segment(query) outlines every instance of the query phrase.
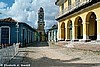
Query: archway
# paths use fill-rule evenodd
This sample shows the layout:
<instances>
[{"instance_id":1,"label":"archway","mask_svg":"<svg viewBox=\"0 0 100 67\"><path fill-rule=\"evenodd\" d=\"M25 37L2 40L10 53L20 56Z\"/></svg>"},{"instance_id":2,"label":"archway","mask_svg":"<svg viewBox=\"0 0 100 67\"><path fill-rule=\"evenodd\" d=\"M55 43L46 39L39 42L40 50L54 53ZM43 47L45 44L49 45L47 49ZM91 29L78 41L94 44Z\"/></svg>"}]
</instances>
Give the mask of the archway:
<instances>
[{"instance_id":1,"label":"archway","mask_svg":"<svg viewBox=\"0 0 100 67\"><path fill-rule=\"evenodd\" d=\"M65 40L65 24L64 21L61 25L61 40Z\"/></svg>"},{"instance_id":2,"label":"archway","mask_svg":"<svg viewBox=\"0 0 100 67\"><path fill-rule=\"evenodd\" d=\"M83 29L82 20L80 16L78 16L75 20L75 24L74 22L75 28L75 38L78 39L82 39L83 37Z\"/></svg>"},{"instance_id":3,"label":"archway","mask_svg":"<svg viewBox=\"0 0 100 67\"><path fill-rule=\"evenodd\" d=\"M87 28L89 39L94 40L98 39L97 38L97 25L96 16L94 12L89 12L86 17L86 23L88 23L88 30Z\"/></svg>"},{"instance_id":4,"label":"archway","mask_svg":"<svg viewBox=\"0 0 100 67\"><path fill-rule=\"evenodd\" d=\"M68 29L67 27L67 33L68 39L70 39L71 41L72 37L72 22L73 21L69 20L67 25Z\"/></svg>"}]
</instances>

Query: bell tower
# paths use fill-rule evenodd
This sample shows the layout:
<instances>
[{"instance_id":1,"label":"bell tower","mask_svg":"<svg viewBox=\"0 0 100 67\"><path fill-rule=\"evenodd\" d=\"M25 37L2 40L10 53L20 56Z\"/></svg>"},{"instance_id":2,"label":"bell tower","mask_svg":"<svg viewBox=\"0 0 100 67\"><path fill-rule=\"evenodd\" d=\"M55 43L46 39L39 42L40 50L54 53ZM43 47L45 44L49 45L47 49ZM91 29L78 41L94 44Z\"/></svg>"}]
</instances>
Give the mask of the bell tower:
<instances>
[{"instance_id":1,"label":"bell tower","mask_svg":"<svg viewBox=\"0 0 100 67\"><path fill-rule=\"evenodd\" d=\"M40 31L44 30L44 24L45 26L44 17L44 11L42 7L38 10L38 30L42 30Z\"/></svg>"},{"instance_id":2,"label":"bell tower","mask_svg":"<svg viewBox=\"0 0 100 67\"><path fill-rule=\"evenodd\" d=\"M39 37L39 41L45 41L45 32L44 28L45 24L44 19L44 11L42 7L40 7L40 9L38 11L38 31Z\"/></svg>"}]
</instances>

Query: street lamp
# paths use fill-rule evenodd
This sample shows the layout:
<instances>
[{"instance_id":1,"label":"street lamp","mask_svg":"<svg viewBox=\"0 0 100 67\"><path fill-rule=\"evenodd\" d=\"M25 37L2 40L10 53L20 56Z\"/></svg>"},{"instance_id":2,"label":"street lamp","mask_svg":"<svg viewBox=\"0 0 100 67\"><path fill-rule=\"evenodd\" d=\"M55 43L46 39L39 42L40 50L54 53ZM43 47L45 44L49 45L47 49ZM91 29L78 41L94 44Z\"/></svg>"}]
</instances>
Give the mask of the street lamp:
<instances>
[{"instance_id":1,"label":"street lamp","mask_svg":"<svg viewBox=\"0 0 100 67\"><path fill-rule=\"evenodd\" d=\"M17 36L17 44L18 42L18 34L19 30L18 32L19 25L17 21L16 26L17 32L16 30Z\"/></svg>"}]
</instances>

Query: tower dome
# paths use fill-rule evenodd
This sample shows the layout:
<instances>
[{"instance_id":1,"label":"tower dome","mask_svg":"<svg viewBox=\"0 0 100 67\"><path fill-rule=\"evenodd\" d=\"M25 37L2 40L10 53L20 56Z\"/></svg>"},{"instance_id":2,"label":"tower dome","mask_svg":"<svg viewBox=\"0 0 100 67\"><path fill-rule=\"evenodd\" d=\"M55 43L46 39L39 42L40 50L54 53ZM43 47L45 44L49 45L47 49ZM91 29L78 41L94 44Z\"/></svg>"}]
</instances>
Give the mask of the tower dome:
<instances>
[{"instance_id":1,"label":"tower dome","mask_svg":"<svg viewBox=\"0 0 100 67\"><path fill-rule=\"evenodd\" d=\"M40 6L39 13L41 12L44 12L43 8L41 7Z\"/></svg>"}]
</instances>

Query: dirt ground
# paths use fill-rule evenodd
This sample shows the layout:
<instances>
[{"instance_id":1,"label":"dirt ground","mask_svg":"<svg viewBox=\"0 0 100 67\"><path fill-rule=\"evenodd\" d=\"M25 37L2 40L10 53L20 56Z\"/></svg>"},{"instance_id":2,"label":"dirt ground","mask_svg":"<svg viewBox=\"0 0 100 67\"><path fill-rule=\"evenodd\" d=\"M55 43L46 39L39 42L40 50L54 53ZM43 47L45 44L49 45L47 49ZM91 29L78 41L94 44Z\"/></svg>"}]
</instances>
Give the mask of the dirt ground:
<instances>
[{"instance_id":1,"label":"dirt ground","mask_svg":"<svg viewBox=\"0 0 100 67\"><path fill-rule=\"evenodd\" d=\"M47 47L33 47L21 48L19 53L25 52L23 53L25 53L23 58L21 62L21 63L25 64L29 64L30 65L26 67L100 67L100 53L98 52L85 51L81 50L66 48L65 48L54 46L49 47L51 46L45 46Z\"/></svg>"}]
</instances>

